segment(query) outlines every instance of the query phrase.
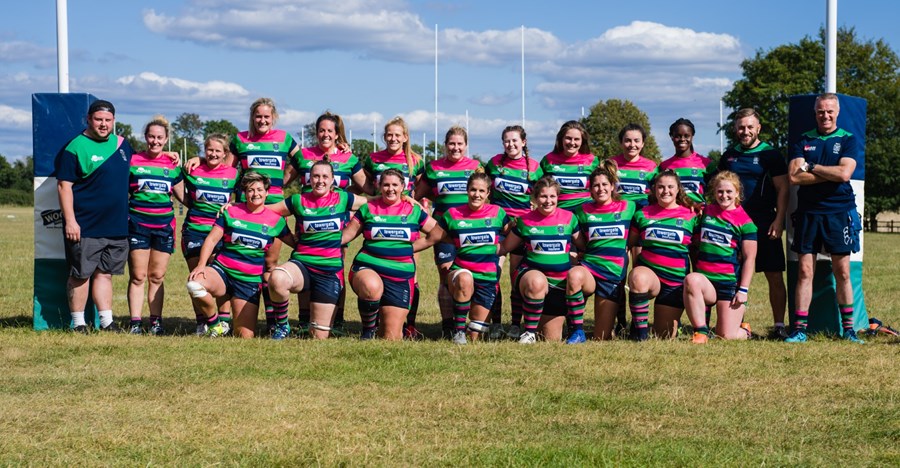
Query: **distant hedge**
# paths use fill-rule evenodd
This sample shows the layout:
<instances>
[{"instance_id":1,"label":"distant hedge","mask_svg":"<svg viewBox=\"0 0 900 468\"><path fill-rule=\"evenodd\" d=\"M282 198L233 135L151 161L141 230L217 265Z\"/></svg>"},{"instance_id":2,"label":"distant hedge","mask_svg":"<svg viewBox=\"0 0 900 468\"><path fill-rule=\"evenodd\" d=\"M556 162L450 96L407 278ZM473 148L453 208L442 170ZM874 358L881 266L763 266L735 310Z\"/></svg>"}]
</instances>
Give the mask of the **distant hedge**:
<instances>
[{"instance_id":1,"label":"distant hedge","mask_svg":"<svg viewBox=\"0 0 900 468\"><path fill-rule=\"evenodd\" d=\"M34 199L33 192L27 192L15 189L0 188L0 205L32 206L34 203Z\"/></svg>"}]
</instances>

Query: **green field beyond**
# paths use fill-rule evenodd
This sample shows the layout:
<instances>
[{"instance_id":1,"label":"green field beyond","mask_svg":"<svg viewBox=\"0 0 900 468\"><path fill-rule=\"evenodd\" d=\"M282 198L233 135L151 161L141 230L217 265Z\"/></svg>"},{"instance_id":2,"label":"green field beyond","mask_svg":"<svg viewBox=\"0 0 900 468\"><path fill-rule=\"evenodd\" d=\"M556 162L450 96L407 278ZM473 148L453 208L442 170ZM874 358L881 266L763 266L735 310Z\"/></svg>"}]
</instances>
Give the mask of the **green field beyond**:
<instances>
[{"instance_id":1,"label":"green field beyond","mask_svg":"<svg viewBox=\"0 0 900 468\"><path fill-rule=\"evenodd\" d=\"M525 347L513 342L471 344L462 348L447 341L403 342L359 342L355 336L324 341L204 339L186 335L193 327L193 313L183 285L188 273L179 252L174 254L167 279L166 326L181 332L178 336L81 335L32 331L33 225L31 208L0 208L1 269L0 276L0 465L532 465L699 466L795 465L900 466L900 344L895 337L868 338L864 347L820 336L801 346L763 340L735 343L716 339L705 346L692 345L687 338L639 343L620 341L567 346L550 342ZM868 314L900 327L900 258L894 252L900 236L866 233L865 284ZM419 276L424 294L418 319L425 334L436 338L440 330L436 298L437 275L425 251ZM771 323L763 275L755 275L747 320L762 335ZM127 321L126 276L115 278L115 319ZM353 293L349 293L346 317L353 332L360 328ZM585 328L592 328L590 307Z\"/></svg>"}]
</instances>

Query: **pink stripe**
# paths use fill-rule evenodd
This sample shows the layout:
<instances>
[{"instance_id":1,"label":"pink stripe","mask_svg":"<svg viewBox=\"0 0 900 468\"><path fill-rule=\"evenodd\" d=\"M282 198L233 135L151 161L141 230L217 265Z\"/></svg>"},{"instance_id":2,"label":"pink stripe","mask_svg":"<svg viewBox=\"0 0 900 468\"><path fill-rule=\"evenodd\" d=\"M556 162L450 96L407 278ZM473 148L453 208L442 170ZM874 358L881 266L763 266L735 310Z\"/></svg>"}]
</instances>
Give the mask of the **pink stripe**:
<instances>
[{"instance_id":1,"label":"pink stripe","mask_svg":"<svg viewBox=\"0 0 900 468\"><path fill-rule=\"evenodd\" d=\"M649 263L666 268L678 269L682 269L686 267L684 260L660 255L647 250L643 250L640 255Z\"/></svg>"},{"instance_id":2,"label":"pink stripe","mask_svg":"<svg viewBox=\"0 0 900 468\"><path fill-rule=\"evenodd\" d=\"M717 262L711 262L702 260L698 260L697 265L697 269L703 271L719 274L733 274L735 270L733 265Z\"/></svg>"},{"instance_id":3,"label":"pink stripe","mask_svg":"<svg viewBox=\"0 0 900 468\"><path fill-rule=\"evenodd\" d=\"M255 265L244 263L224 255L220 255L215 259L225 267L247 274L254 275L261 275L263 272L263 267L260 265Z\"/></svg>"}]
</instances>

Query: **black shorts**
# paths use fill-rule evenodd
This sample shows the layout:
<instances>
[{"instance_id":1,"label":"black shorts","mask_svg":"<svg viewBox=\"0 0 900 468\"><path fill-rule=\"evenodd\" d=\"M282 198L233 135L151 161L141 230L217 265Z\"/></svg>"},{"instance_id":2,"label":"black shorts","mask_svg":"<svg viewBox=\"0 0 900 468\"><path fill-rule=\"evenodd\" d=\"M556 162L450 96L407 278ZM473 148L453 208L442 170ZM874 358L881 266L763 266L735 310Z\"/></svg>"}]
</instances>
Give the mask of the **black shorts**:
<instances>
[{"instance_id":1,"label":"black shorts","mask_svg":"<svg viewBox=\"0 0 900 468\"><path fill-rule=\"evenodd\" d=\"M380 306L387 306L396 307L409 310L411 308L413 295L412 292L415 287L415 278L402 279L389 277L379 274L382 280L383 286L383 293L380 299ZM369 267L361 266L354 263L351 267L351 282L353 274L365 269L370 269Z\"/></svg>"},{"instance_id":2,"label":"black shorts","mask_svg":"<svg viewBox=\"0 0 900 468\"><path fill-rule=\"evenodd\" d=\"M189 229L183 229L182 231L181 248L184 259L189 259L199 257L202 246L209 232L201 232ZM223 245L223 241L221 239L213 250L213 257L220 250Z\"/></svg>"},{"instance_id":3,"label":"black shorts","mask_svg":"<svg viewBox=\"0 0 900 468\"><path fill-rule=\"evenodd\" d=\"M302 262L291 258L289 262L297 266L300 271L304 281L304 286L303 291L310 291L310 302L335 305L339 302L340 293L344 286L343 275L343 270L333 273L328 273L305 266Z\"/></svg>"},{"instance_id":4,"label":"black shorts","mask_svg":"<svg viewBox=\"0 0 900 468\"><path fill-rule=\"evenodd\" d=\"M716 301L731 301L737 293L737 287L738 287L736 283L720 283L710 281L716 292Z\"/></svg>"},{"instance_id":5,"label":"black shorts","mask_svg":"<svg viewBox=\"0 0 900 468\"><path fill-rule=\"evenodd\" d=\"M655 304L668 306L680 309L684 309L683 294L684 289L683 284L676 286L670 286L661 282L659 294L655 298Z\"/></svg>"},{"instance_id":6,"label":"black shorts","mask_svg":"<svg viewBox=\"0 0 900 468\"><path fill-rule=\"evenodd\" d=\"M82 237L79 242L74 242L64 239L65 258L70 269L69 275L75 278L82 279L90 278L96 271L118 275L123 274L129 250L127 238L98 238Z\"/></svg>"},{"instance_id":7,"label":"black shorts","mask_svg":"<svg viewBox=\"0 0 900 468\"><path fill-rule=\"evenodd\" d=\"M171 225L156 228L145 226L129 220L129 250L151 250L172 254L174 251L175 238L174 227Z\"/></svg>"},{"instance_id":8,"label":"black shorts","mask_svg":"<svg viewBox=\"0 0 900 468\"><path fill-rule=\"evenodd\" d=\"M621 304L625 296L624 293L625 279L615 281L611 281L599 275L591 265L590 263L582 262L581 266L585 267L591 274L594 277L596 285L595 294L604 299Z\"/></svg>"},{"instance_id":9,"label":"black shorts","mask_svg":"<svg viewBox=\"0 0 900 468\"><path fill-rule=\"evenodd\" d=\"M774 213L770 214L762 215L751 214L751 218L758 229L757 236L757 252L755 262L755 272L784 272L786 268L786 261L784 245L782 238L770 239L767 233L774 219Z\"/></svg>"},{"instance_id":10,"label":"black shorts","mask_svg":"<svg viewBox=\"0 0 900 468\"><path fill-rule=\"evenodd\" d=\"M551 317L557 317L566 316L568 311L565 296L565 290L550 287L544 301L544 307L542 315L545 315Z\"/></svg>"},{"instance_id":11,"label":"black shorts","mask_svg":"<svg viewBox=\"0 0 900 468\"><path fill-rule=\"evenodd\" d=\"M848 212L824 214L818 214L795 212L792 216L794 231L792 250L799 254L814 254L824 250L830 254L845 255L859 251L861 224L859 216L854 208Z\"/></svg>"}]
</instances>

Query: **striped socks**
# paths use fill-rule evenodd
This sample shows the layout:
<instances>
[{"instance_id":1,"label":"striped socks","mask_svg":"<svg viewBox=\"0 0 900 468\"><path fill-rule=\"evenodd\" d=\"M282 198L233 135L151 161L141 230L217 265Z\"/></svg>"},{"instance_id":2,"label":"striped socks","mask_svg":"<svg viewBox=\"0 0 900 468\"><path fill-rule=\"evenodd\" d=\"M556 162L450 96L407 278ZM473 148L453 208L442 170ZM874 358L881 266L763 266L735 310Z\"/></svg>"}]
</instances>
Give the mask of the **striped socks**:
<instances>
[{"instance_id":1,"label":"striped socks","mask_svg":"<svg viewBox=\"0 0 900 468\"><path fill-rule=\"evenodd\" d=\"M513 291L510 295L511 307L511 324L517 326L521 324L523 313L523 303L521 294L517 291Z\"/></svg>"},{"instance_id":2,"label":"striped socks","mask_svg":"<svg viewBox=\"0 0 900 468\"><path fill-rule=\"evenodd\" d=\"M853 304L839 304L839 309L841 318L842 326L843 330L852 330L854 322L853 318L854 312Z\"/></svg>"},{"instance_id":3,"label":"striped socks","mask_svg":"<svg viewBox=\"0 0 900 468\"><path fill-rule=\"evenodd\" d=\"M586 302L584 296L583 291L580 290L573 294L565 296L568 316L572 330L582 330L583 326L585 306Z\"/></svg>"},{"instance_id":4,"label":"striped socks","mask_svg":"<svg viewBox=\"0 0 900 468\"><path fill-rule=\"evenodd\" d=\"M523 297L524 329L528 332L536 333L544 307L544 299L532 299L527 297Z\"/></svg>"},{"instance_id":5,"label":"striped socks","mask_svg":"<svg viewBox=\"0 0 900 468\"><path fill-rule=\"evenodd\" d=\"M651 296L647 293L637 293L631 292L629 295L629 307L631 311L633 325L635 329L642 330L640 329L646 330L649 326L649 316L650 302Z\"/></svg>"},{"instance_id":6,"label":"striped socks","mask_svg":"<svg viewBox=\"0 0 900 468\"><path fill-rule=\"evenodd\" d=\"M796 310L795 315L794 330L800 330L804 331L807 329L808 317L808 311L802 310Z\"/></svg>"},{"instance_id":7,"label":"striped socks","mask_svg":"<svg viewBox=\"0 0 900 468\"><path fill-rule=\"evenodd\" d=\"M464 332L466 327L466 321L468 317L470 311L471 305L471 299L470 301L460 302L454 301L454 319L455 331L460 332L460 331Z\"/></svg>"},{"instance_id":8,"label":"striped socks","mask_svg":"<svg viewBox=\"0 0 900 468\"><path fill-rule=\"evenodd\" d=\"M363 330L374 330L377 326L378 311L380 304L380 300L375 301L358 298L357 301L358 307L360 314Z\"/></svg>"},{"instance_id":9,"label":"striped socks","mask_svg":"<svg viewBox=\"0 0 900 468\"><path fill-rule=\"evenodd\" d=\"M274 317L275 321L278 325L284 325L288 324L288 311L289 301L277 302L272 301L272 313Z\"/></svg>"}]
</instances>

